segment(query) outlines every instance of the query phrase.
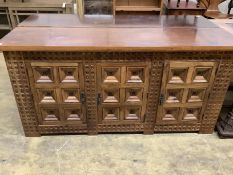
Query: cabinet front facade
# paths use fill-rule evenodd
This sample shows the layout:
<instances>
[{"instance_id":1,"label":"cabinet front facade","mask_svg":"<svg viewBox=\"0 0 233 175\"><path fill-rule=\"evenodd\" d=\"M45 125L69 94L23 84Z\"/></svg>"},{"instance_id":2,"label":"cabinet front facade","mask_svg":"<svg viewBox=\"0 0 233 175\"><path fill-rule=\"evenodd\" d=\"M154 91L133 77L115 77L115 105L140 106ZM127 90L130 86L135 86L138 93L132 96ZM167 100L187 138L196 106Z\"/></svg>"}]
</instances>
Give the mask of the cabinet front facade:
<instances>
[{"instance_id":1,"label":"cabinet front facade","mask_svg":"<svg viewBox=\"0 0 233 175\"><path fill-rule=\"evenodd\" d=\"M86 133L92 134L114 132L142 132L146 133L163 132L189 132L212 133L221 107L221 101L224 96L224 90L227 89L227 84L230 79L228 75L232 74L232 65L229 61L225 63L228 67L217 59L206 55L194 58L184 57L185 54L165 54L131 53L127 54L115 53L48 53L40 52L36 53L30 52L6 52L5 55L8 69L25 132L26 136L34 136L45 134ZM219 82L223 79L225 87ZM225 74L221 72L225 66ZM219 80L217 76L222 76ZM219 85L223 89L218 89Z\"/></svg>"}]
</instances>

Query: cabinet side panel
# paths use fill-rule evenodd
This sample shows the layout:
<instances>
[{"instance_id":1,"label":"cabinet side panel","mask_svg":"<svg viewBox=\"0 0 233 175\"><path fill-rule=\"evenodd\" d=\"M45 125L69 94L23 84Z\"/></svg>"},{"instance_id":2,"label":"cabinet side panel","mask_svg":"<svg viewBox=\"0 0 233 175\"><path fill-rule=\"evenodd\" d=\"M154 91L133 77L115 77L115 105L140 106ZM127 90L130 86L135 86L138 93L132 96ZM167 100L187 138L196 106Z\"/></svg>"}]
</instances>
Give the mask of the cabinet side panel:
<instances>
[{"instance_id":1,"label":"cabinet side panel","mask_svg":"<svg viewBox=\"0 0 233 175\"><path fill-rule=\"evenodd\" d=\"M30 86L26 68L23 57L22 57L20 52L5 52L4 54L8 71L10 78L15 97L22 123L24 129L25 135L29 137L36 136L40 136L40 134L38 130L38 123L36 115L36 111L33 102L32 94Z\"/></svg>"},{"instance_id":2,"label":"cabinet side panel","mask_svg":"<svg viewBox=\"0 0 233 175\"><path fill-rule=\"evenodd\" d=\"M200 133L212 133L213 131L220 113L225 96L229 85L230 84L231 76L233 73L233 59L231 55L231 59L227 60L225 59L220 63L213 86L206 108L203 118L201 126Z\"/></svg>"}]
</instances>

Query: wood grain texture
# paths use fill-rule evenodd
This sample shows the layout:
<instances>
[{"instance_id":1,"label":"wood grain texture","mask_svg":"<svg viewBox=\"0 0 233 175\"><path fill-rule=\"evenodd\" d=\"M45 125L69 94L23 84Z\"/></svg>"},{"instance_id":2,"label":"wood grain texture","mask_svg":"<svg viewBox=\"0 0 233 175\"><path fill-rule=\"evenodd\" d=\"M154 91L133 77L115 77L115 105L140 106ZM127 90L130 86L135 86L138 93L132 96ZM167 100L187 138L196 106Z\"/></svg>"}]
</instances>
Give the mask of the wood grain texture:
<instances>
[{"instance_id":1,"label":"wood grain texture","mask_svg":"<svg viewBox=\"0 0 233 175\"><path fill-rule=\"evenodd\" d=\"M223 101L230 78L233 74L232 52L189 52L157 53L141 53L101 52L5 52L6 59L8 68L20 113L26 136L38 136L41 134L66 134L74 133L79 134L84 133L95 134L99 133L124 132L143 132L146 134L151 134L154 132L186 132L188 131L204 133L212 133ZM31 66L60 66L62 61L64 66L77 66L83 63L84 79L84 86L86 97L86 106L87 126L73 123L62 122L59 124L54 123L53 125L43 124L38 124L38 114L31 100L24 100L24 102L22 97L29 99L32 97L31 89L35 89L31 86L27 92L20 90L23 94L19 96L17 82L21 82L22 74L19 78L14 72L12 65L11 60L21 64L20 68L25 67L24 63L32 62ZM113 62L116 66L120 64L124 66L135 64L144 62L148 60L151 64L150 73L150 79L145 119L143 121L125 122L110 122L98 123L98 118L101 117L97 112L98 111L96 98L98 83L97 77L100 76L97 70L97 64L111 65ZM220 63L213 86L210 91L210 95L203 110L204 115L198 118L200 122L185 122L177 123L165 122L161 123L156 120L158 118L157 111L159 100L161 82L162 82L162 71L165 60L170 61L172 66L181 66L189 65L190 61L200 64L205 67L214 65L213 62ZM20 83L22 87L26 87L30 78L26 71L24 74L24 81ZM121 114L122 118L125 115ZM185 64L180 64L182 62Z\"/></svg>"},{"instance_id":2,"label":"wood grain texture","mask_svg":"<svg viewBox=\"0 0 233 175\"><path fill-rule=\"evenodd\" d=\"M65 24L69 27L43 27L43 22L41 23L42 27L18 27L8 35L0 41L0 50L5 51L57 51L61 50L74 51L149 51L159 51L157 52L165 51L169 52L174 51L189 51L193 50L200 51L212 51L216 50L221 51L230 51L233 47L232 35L210 23L207 23L206 25L195 23L195 18L190 18L185 24L185 19L179 18L172 23L165 17L160 17L157 23L153 23L156 27L142 24L138 26L132 24L125 26L118 25L113 24L105 26L101 25L100 26L91 24L87 25L85 23L80 25L80 27L75 27L79 23L73 22ZM50 24L52 25L58 26L62 24ZM190 26L189 21L193 21ZM164 23L163 25L159 25L159 23ZM20 34L24 32L24 36Z\"/></svg>"}]
</instances>

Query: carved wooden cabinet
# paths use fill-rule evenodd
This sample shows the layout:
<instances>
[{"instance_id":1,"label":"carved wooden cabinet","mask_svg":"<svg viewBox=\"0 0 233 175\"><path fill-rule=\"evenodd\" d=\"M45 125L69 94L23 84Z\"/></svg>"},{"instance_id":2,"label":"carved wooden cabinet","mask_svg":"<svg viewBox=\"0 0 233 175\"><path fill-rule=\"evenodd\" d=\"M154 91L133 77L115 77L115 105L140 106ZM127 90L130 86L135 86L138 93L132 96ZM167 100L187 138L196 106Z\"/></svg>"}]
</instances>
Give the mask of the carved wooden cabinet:
<instances>
[{"instance_id":1,"label":"carved wooden cabinet","mask_svg":"<svg viewBox=\"0 0 233 175\"><path fill-rule=\"evenodd\" d=\"M119 24L116 28L112 23L101 26L80 24L65 28L55 27L44 27L39 19L41 27L32 27L24 25L18 27L1 41L1 50L3 50L22 122L26 136L38 136L46 134L81 134L85 133L92 134L102 133L125 132L152 134L156 132L189 132L212 133L214 129L225 95L233 73L233 43L231 39L232 35L206 21L206 23L201 23L202 18L195 19L199 26L177 27L170 27L164 17L162 23L143 26L134 25L130 28ZM184 24L179 16L180 21L175 25ZM23 32L26 38L18 34ZM35 31L40 35L35 38ZM213 39L213 35L219 36ZM187 45L183 46L184 41Z\"/></svg>"},{"instance_id":2,"label":"carved wooden cabinet","mask_svg":"<svg viewBox=\"0 0 233 175\"><path fill-rule=\"evenodd\" d=\"M189 123L187 122L196 123L200 123L205 109L205 106L209 96L213 81L215 77L216 70L218 63L216 62L196 62L192 61L188 62L182 61L166 61L163 72L163 77L162 81L161 90L160 103L157 116L158 116L157 121L159 123Z\"/></svg>"}]
</instances>

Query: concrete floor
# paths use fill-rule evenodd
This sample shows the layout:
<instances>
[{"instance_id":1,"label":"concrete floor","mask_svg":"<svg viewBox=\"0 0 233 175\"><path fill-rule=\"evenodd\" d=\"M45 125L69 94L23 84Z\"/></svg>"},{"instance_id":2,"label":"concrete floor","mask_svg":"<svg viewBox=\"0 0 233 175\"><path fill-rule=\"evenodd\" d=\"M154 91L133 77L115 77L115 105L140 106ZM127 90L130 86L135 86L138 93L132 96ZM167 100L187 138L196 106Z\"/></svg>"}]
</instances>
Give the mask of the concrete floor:
<instances>
[{"instance_id":1,"label":"concrete floor","mask_svg":"<svg viewBox=\"0 0 233 175\"><path fill-rule=\"evenodd\" d=\"M233 175L233 140L230 139L220 140L216 134L209 135L187 134L159 134L147 136L143 135L132 135L128 134L122 135L108 135L88 136L84 135L60 136L45 136L37 138L25 138L22 129L16 105L2 54L0 54L0 111L1 115L0 120L0 175L104 175L193 175Z\"/></svg>"}]
</instances>

